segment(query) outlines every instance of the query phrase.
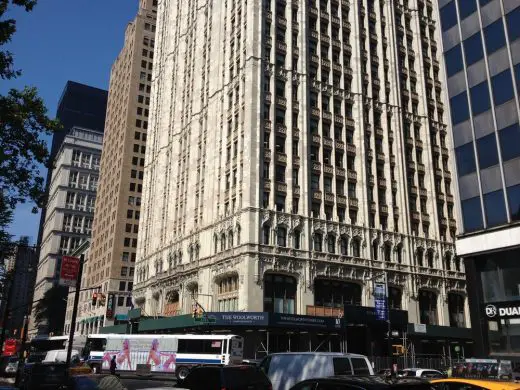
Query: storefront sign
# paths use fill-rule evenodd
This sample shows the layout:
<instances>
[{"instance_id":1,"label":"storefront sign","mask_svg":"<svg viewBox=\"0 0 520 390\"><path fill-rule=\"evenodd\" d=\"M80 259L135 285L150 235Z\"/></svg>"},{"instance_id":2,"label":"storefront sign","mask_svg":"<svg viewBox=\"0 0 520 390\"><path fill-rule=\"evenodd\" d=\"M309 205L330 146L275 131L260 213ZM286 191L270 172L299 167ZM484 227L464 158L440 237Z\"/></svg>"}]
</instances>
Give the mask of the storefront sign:
<instances>
[{"instance_id":1,"label":"storefront sign","mask_svg":"<svg viewBox=\"0 0 520 390\"><path fill-rule=\"evenodd\" d=\"M489 319L501 319L516 318L520 318L520 302L516 301L510 302L501 302L490 304L485 305L484 310L485 316Z\"/></svg>"},{"instance_id":2,"label":"storefront sign","mask_svg":"<svg viewBox=\"0 0 520 390\"><path fill-rule=\"evenodd\" d=\"M108 319L112 319L114 316L114 298L115 300L114 294L108 294L107 305L106 314L106 318Z\"/></svg>"},{"instance_id":3,"label":"storefront sign","mask_svg":"<svg viewBox=\"0 0 520 390\"><path fill-rule=\"evenodd\" d=\"M270 323L273 326L288 326L300 328L323 329L341 329L343 325L343 318L321 317L309 316L278 313L272 313Z\"/></svg>"},{"instance_id":4,"label":"storefront sign","mask_svg":"<svg viewBox=\"0 0 520 390\"><path fill-rule=\"evenodd\" d=\"M211 324L216 326L223 325L234 325L267 326L269 322L268 313L264 312L208 312L207 317L216 320Z\"/></svg>"},{"instance_id":5,"label":"storefront sign","mask_svg":"<svg viewBox=\"0 0 520 390\"><path fill-rule=\"evenodd\" d=\"M388 321L387 297L386 289L386 285L383 283L374 283L374 295L376 315L376 319L383 321Z\"/></svg>"},{"instance_id":6,"label":"storefront sign","mask_svg":"<svg viewBox=\"0 0 520 390\"><path fill-rule=\"evenodd\" d=\"M60 273L59 282L60 285L71 287L75 287L77 281L80 265L80 259L76 257L62 256Z\"/></svg>"}]
</instances>

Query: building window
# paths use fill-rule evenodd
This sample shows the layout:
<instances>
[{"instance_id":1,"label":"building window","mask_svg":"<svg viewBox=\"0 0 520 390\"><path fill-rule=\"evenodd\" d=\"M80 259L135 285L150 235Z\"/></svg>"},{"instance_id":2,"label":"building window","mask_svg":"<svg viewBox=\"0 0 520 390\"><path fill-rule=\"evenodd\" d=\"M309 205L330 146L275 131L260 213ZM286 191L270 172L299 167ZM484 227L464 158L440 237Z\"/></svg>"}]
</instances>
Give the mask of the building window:
<instances>
[{"instance_id":1,"label":"building window","mask_svg":"<svg viewBox=\"0 0 520 390\"><path fill-rule=\"evenodd\" d=\"M268 273L264 275L264 311L268 312L281 313L294 314L295 310L297 283L294 277L284 275Z\"/></svg>"},{"instance_id":2,"label":"building window","mask_svg":"<svg viewBox=\"0 0 520 390\"><path fill-rule=\"evenodd\" d=\"M511 75L511 71L508 69L491 78L491 82L492 86L494 104L499 105L504 103L514 98L514 94L513 83Z\"/></svg>"},{"instance_id":3,"label":"building window","mask_svg":"<svg viewBox=\"0 0 520 390\"><path fill-rule=\"evenodd\" d=\"M374 240L372 244L372 255L374 260L378 260L379 250L379 244L377 240Z\"/></svg>"},{"instance_id":4,"label":"building window","mask_svg":"<svg viewBox=\"0 0 520 390\"><path fill-rule=\"evenodd\" d=\"M511 212L511 219L514 221L519 221L520 219L520 183L519 185L511 186L507 188L507 192L510 210Z\"/></svg>"},{"instance_id":5,"label":"building window","mask_svg":"<svg viewBox=\"0 0 520 390\"><path fill-rule=\"evenodd\" d=\"M402 293L401 289L392 286L388 286L388 305L390 309L398 309L398 310L402 309Z\"/></svg>"},{"instance_id":6,"label":"building window","mask_svg":"<svg viewBox=\"0 0 520 390\"><path fill-rule=\"evenodd\" d=\"M477 146L479 166L480 169L484 169L494 165L498 164L498 152L496 142L496 136L494 132L490 134L477 140Z\"/></svg>"},{"instance_id":7,"label":"building window","mask_svg":"<svg viewBox=\"0 0 520 390\"><path fill-rule=\"evenodd\" d=\"M461 201L463 222L465 232L469 232L481 229L483 228L482 213L480 199L478 196L473 198Z\"/></svg>"},{"instance_id":8,"label":"building window","mask_svg":"<svg viewBox=\"0 0 520 390\"><path fill-rule=\"evenodd\" d=\"M418 248L416 252L416 255L417 265L422 267L424 264L424 249L422 248Z\"/></svg>"},{"instance_id":9,"label":"building window","mask_svg":"<svg viewBox=\"0 0 520 390\"><path fill-rule=\"evenodd\" d=\"M432 325L438 325L437 312L437 296L434 292L426 290L419 290L419 302L420 320L421 324Z\"/></svg>"},{"instance_id":10,"label":"building window","mask_svg":"<svg viewBox=\"0 0 520 390\"><path fill-rule=\"evenodd\" d=\"M461 71L463 68L463 62L462 57L461 46L457 45L445 53L445 60L447 72L447 76L450 77Z\"/></svg>"},{"instance_id":11,"label":"building window","mask_svg":"<svg viewBox=\"0 0 520 390\"><path fill-rule=\"evenodd\" d=\"M361 306L361 300L362 290L360 285L353 283L322 279L316 279L314 283L314 302L315 306L338 308L344 309L344 305L352 305Z\"/></svg>"},{"instance_id":12,"label":"building window","mask_svg":"<svg viewBox=\"0 0 520 390\"><path fill-rule=\"evenodd\" d=\"M124 281L120 281L119 286L119 291L125 291L126 286L126 282Z\"/></svg>"},{"instance_id":13,"label":"building window","mask_svg":"<svg viewBox=\"0 0 520 390\"><path fill-rule=\"evenodd\" d=\"M387 241L384 245L384 258L385 262L391 262L392 260L392 247L390 243L388 242Z\"/></svg>"},{"instance_id":14,"label":"building window","mask_svg":"<svg viewBox=\"0 0 520 390\"><path fill-rule=\"evenodd\" d=\"M397 249L396 247L397 257L397 261L400 265L402 262L402 244L398 244Z\"/></svg>"},{"instance_id":15,"label":"building window","mask_svg":"<svg viewBox=\"0 0 520 390\"><path fill-rule=\"evenodd\" d=\"M475 116L486 111L490 109L491 105L489 94L489 90L487 81L485 81L471 88L470 90L471 106L473 115Z\"/></svg>"},{"instance_id":16,"label":"building window","mask_svg":"<svg viewBox=\"0 0 520 390\"><path fill-rule=\"evenodd\" d=\"M348 238L344 236L341 236L340 239L340 251L341 255L348 255Z\"/></svg>"},{"instance_id":17,"label":"building window","mask_svg":"<svg viewBox=\"0 0 520 390\"><path fill-rule=\"evenodd\" d=\"M501 225L507 223L507 217L503 192L502 190L499 190L485 194L484 195L484 204L487 226L487 227L491 227Z\"/></svg>"},{"instance_id":18,"label":"building window","mask_svg":"<svg viewBox=\"0 0 520 390\"><path fill-rule=\"evenodd\" d=\"M520 127L518 123L517 123L499 131L499 137L501 150L502 160L507 161L520 156L520 147L517 146L520 145Z\"/></svg>"},{"instance_id":19,"label":"building window","mask_svg":"<svg viewBox=\"0 0 520 390\"><path fill-rule=\"evenodd\" d=\"M270 243L270 226L268 225L264 225L263 228L263 244L265 245L269 245Z\"/></svg>"},{"instance_id":20,"label":"building window","mask_svg":"<svg viewBox=\"0 0 520 390\"><path fill-rule=\"evenodd\" d=\"M361 257L361 242L359 238L354 238L352 241L352 253L354 257Z\"/></svg>"},{"instance_id":21,"label":"building window","mask_svg":"<svg viewBox=\"0 0 520 390\"><path fill-rule=\"evenodd\" d=\"M487 26L484 30L484 34L486 43L487 53L488 56L503 47L506 43L502 18L499 18L497 21Z\"/></svg>"},{"instance_id":22,"label":"building window","mask_svg":"<svg viewBox=\"0 0 520 390\"><path fill-rule=\"evenodd\" d=\"M484 57L481 32L480 31L463 41L465 57L466 59L466 66L469 66L479 61Z\"/></svg>"},{"instance_id":23,"label":"building window","mask_svg":"<svg viewBox=\"0 0 520 390\"><path fill-rule=\"evenodd\" d=\"M464 302L465 300L463 296L459 294L453 293L448 293L448 309L450 320L450 327L465 328Z\"/></svg>"},{"instance_id":24,"label":"building window","mask_svg":"<svg viewBox=\"0 0 520 390\"><path fill-rule=\"evenodd\" d=\"M427 266L430 268L434 268L434 254L433 250L429 249L427 253Z\"/></svg>"},{"instance_id":25,"label":"building window","mask_svg":"<svg viewBox=\"0 0 520 390\"><path fill-rule=\"evenodd\" d=\"M440 17L441 21L442 31L446 31L457 24L457 15L455 3L453 0L440 9Z\"/></svg>"},{"instance_id":26,"label":"building window","mask_svg":"<svg viewBox=\"0 0 520 390\"><path fill-rule=\"evenodd\" d=\"M476 170L475 160L474 156L473 141L466 144L461 146L460 146L455 149L456 159L458 171L459 176L463 176L471 173Z\"/></svg>"},{"instance_id":27,"label":"building window","mask_svg":"<svg viewBox=\"0 0 520 390\"><path fill-rule=\"evenodd\" d=\"M474 13L477 9L476 0L458 0L458 4L460 19L462 20Z\"/></svg>"},{"instance_id":28,"label":"building window","mask_svg":"<svg viewBox=\"0 0 520 390\"><path fill-rule=\"evenodd\" d=\"M520 7L518 7L506 15L507 26L510 43L514 41L520 37Z\"/></svg>"},{"instance_id":29,"label":"building window","mask_svg":"<svg viewBox=\"0 0 520 390\"><path fill-rule=\"evenodd\" d=\"M465 92L455 96L450 99L450 104L451 116L453 125L455 125L465 121L469 119L469 109L467 97L467 93Z\"/></svg>"},{"instance_id":30,"label":"building window","mask_svg":"<svg viewBox=\"0 0 520 390\"><path fill-rule=\"evenodd\" d=\"M287 230L283 227L279 226L277 229L276 234L277 232L277 246L284 247L288 246L287 245Z\"/></svg>"},{"instance_id":31,"label":"building window","mask_svg":"<svg viewBox=\"0 0 520 390\"><path fill-rule=\"evenodd\" d=\"M331 234L327 235L327 251L330 253L334 254L335 252L335 236Z\"/></svg>"},{"instance_id":32,"label":"building window","mask_svg":"<svg viewBox=\"0 0 520 390\"><path fill-rule=\"evenodd\" d=\"M315 233L313 238L314 250L315 251L321 252L322 250L322 245L323 237L321 233Z\"/></svg>"}]
</instances>

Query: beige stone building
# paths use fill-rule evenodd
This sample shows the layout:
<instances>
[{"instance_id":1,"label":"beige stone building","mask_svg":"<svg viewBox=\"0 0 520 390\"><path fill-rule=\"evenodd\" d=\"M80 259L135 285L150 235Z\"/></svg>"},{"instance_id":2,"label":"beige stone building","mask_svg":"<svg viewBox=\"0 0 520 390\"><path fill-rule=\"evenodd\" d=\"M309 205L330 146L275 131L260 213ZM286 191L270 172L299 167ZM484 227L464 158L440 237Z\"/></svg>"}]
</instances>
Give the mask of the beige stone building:
<instances>
[{"instance_id":1,"label":"beige stone building","mask_svg":"<svg viewBox=\"0 0 520 390\"><path fill-rule=\"evenodd\" d=\"M441 55L438 14L431 1L331 0L292 1L199 0L184 8L175 0L159 2L155 58L134 291L134 301L149 315L190 313L194 297L209 311L260 312L313 315L350 305L375 306L370 279L386 270L388 276L390 308L406 310L409 323L465 328L468 324L464 269L453 253L456 230L452 180L453 162L447 148L451 144L443 89L444 71L439 62Z\"/></svg>"},{"instance_id":2,"label":"beige stone building","mask_svg":"<svg viewBox=\"0 0 520 390\"><path fill-rule=\"evenodd\" d=\"M83 286L87 287L100 286L99 292L105 296L105 305L98 299L95 307L92 306L92 291L82 292L78 315L77 330L83 329L85 333L96 331L99 327L113 324L117 317L126 314L132 303L131 293L133 286L141 197L149 111L150 94L154 56L154 43L157 1L153 0L140 0L137 17L127 26L123 48L112 66L105 128L104 149L101 160L100 177L91 244L84 269ZM69 332L71 311L68 310L66 331ZM87 323L87 327L80 326Z\"/></svg>"}]
</instances>

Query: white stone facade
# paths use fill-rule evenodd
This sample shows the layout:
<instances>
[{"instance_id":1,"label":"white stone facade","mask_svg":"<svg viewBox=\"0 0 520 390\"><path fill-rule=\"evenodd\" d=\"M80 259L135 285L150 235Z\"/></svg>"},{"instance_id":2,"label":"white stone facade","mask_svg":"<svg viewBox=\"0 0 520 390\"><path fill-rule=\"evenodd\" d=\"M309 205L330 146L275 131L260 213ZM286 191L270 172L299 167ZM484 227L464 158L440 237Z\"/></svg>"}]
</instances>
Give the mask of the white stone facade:
<instances>
[{"instance_id":1,"label":"white stone facade","mask_svg":"<svg viewBox=\"0 0 520 390\"><path fill-rule=\"evenodd\" d=\"M103 133L88 129L74 127L65 138L55 160L52 175L47 206L46 219L43 226L43 233L34 292L33 302L40 300L48 289L58 281L61 255L69 254L91 235L95 202L99 176L99 171L103 138ZM39 331L45 333L45 328L37 329L34 320L34 316L30 316L29 335L33 336Z\"/></svg>"},{"instance_id":2,"label":"white stone facade","mask_svg":"<svg viewBox=\"0 0 520 390\"><path fill-rule=\"evenodd\" d=\"M277 309L304 315L324 301L323 292L316 289L316 280L343 281L359 286L362 294L351 303L373 306L372 284L365 280L386 269L390 284L403 297L395 306L409 311L409 322L449 325L448 293L462 297L458 314L468 327L464 269L454 256L455 223L451 176L453 162L446 145L450 143L444 108L443 70L439 65L437 15L429 1L352 1L327 0L297 1L196 0L187 9L174 0L159 3L155 58L135 282L134 299L147 315L190 313L194 294L207 310L267 311L265 275L277 274L295 277L296 293L290 300L273 301ZM433 320L420 319L419 302L430 292ZM326 306L348 303L344 295L338 302L325 297Z\"/></svg>"}]
</instances>

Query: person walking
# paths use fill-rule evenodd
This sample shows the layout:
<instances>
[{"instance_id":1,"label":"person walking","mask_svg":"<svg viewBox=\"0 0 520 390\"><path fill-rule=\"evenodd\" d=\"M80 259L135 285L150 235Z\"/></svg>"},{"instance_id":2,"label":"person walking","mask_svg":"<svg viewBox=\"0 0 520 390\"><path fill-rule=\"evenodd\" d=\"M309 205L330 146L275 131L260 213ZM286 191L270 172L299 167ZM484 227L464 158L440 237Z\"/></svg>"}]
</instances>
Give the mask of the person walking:
<instances>
[{"instance_id":1,"label":"person walking","mask_svg":"<svg viewBox=\"0 0 520 390\"><path fill-rule=\"evenodd\" d=\"M116 375L116 370L117 366L116 359L116 355L114 355L111 360L110 365L110 371L111 375Z\"/></svg>"}]
</instances>

